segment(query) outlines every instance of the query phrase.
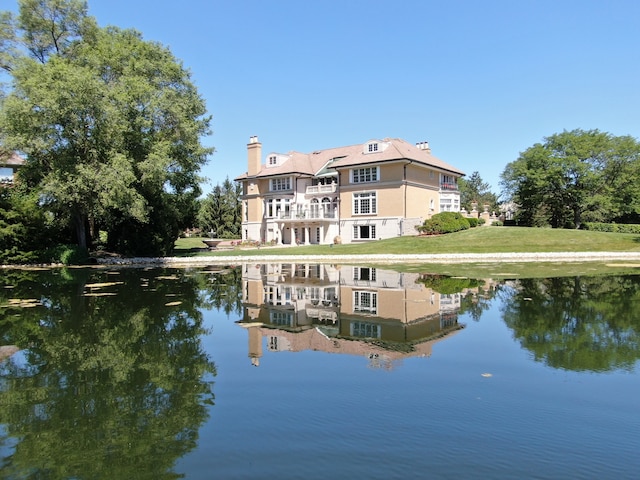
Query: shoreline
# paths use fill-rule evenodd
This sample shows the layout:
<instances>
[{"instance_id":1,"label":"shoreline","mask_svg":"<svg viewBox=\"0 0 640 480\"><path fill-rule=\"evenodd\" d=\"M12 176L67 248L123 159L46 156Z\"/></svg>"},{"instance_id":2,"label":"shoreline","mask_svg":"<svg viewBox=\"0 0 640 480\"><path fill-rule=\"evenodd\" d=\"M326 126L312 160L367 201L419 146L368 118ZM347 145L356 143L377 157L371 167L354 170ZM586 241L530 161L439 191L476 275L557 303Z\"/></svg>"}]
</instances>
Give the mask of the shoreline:
<instances>
[{"instance_id":1,"label":"shoreline","mask_svg":"<svg viewBox=\"0 0 640 480\"><path fill-rule=\"evenodd\" d=\"M387 264L400 263L485 263L569 262L596 262L617 260L640 261L640 252L546 252L544 253L491 253L473 254L469 253L457 254L391 254L357 255L254 255L245 256L237 255L180 257L137 257L125 258L117 257L96 259L99 265L130 265L141 266L148 265L195 266L225 264L256 263L313 263L326 264L341 263L348 264L383 263Z\"/></svg>"}]
</instances>

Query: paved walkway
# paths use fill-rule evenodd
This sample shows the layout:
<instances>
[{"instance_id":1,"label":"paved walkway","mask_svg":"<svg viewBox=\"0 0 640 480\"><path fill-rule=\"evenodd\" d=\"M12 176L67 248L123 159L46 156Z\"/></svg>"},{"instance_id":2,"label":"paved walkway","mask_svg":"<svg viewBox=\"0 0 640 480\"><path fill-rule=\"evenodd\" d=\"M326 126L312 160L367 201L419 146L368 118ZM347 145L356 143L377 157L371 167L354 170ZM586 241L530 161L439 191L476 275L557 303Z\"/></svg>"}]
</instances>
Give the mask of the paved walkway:
<instances>
[{"instance_id":1,"label":"paved walkway","mask_svg":"<svg viewBox=\"0 0 640 480\"><path fill-rule=\"evenodd\" d=\"M561 252L539 253L502 253L480 254L412 254L408 255L396 254L352 255L263 255L257 254L249 256L233 255L230 251L229 255L217 256L173 257L151 258L142 257L132 258L105 258L99 259L99 263L104 264L127 265L206 265L252 263L338 263L347 264L386 263L479 263L484 262L491 263L500 262L507 263L530 262L582 262L595 261L604 262L615 261L640 262L640 252Z\"/></svg>"}]
</instances>

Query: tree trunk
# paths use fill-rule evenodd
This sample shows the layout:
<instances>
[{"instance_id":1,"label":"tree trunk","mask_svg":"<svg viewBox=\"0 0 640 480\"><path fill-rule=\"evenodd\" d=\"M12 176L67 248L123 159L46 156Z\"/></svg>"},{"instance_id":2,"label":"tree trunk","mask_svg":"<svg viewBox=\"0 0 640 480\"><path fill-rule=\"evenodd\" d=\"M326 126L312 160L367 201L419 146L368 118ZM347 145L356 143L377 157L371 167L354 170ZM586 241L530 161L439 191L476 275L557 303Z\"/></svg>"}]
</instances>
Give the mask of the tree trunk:
<instances>
[{"instance_id":1,"label":"tree trunk","mask_svg":"<svg viewBox=\"0 0 640 480\"><path fill-rule=\"evenodd\" d=\"M79 212L74 213L74 220L76 232L77 242L79 247L83 248L87 248L87 241L86 220L86 216Z\"/></svg>"}]
</instances>

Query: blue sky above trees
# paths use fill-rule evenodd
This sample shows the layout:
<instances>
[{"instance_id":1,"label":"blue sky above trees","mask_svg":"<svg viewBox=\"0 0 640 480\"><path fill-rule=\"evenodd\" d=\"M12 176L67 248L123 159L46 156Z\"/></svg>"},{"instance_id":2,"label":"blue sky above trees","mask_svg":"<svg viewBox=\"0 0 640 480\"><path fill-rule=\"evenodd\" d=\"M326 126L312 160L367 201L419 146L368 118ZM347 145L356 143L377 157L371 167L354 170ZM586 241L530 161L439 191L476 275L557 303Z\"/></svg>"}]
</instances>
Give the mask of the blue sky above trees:
<instances>
[{"instance_id":1,"label":"blue sky above trees","mask_svg":"<svg viewBox=\"0 0 640 480\"><path fill-rule=\"evenodd\" d=\"M100 24L139 29L145 39L164 43L192 71L194 80L213 117L213 133L204 143L217 149L202 172L215 184L246 171L246 145L250 135L259 135L264 152L297 150L304 152L367 141L372 138L399 137L411 142L429 141L435 155L470 174L476 171L497 190L503 168L531 145L561 130L596 129L618 135L638 136L640 129L640 90L636 87L640 69L637 26L640 3L634 0L599 1L587 0L506 0L433 2L418 0L330 0L303 2L296 0L191 0L184 2L160 0L89 0L89 12ZM2 7L16 9L17 1Z\"/></svg>"}]
</instances>

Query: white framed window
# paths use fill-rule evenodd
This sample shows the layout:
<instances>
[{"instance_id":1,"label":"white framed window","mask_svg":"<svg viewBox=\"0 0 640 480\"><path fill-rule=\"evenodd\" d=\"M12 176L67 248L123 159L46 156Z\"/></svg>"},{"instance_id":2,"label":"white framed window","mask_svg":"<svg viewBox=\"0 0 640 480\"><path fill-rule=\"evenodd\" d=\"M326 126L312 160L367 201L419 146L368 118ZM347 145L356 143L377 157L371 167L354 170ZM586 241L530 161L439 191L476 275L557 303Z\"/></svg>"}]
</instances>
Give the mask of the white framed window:
<instances>
[{"instance_id":1,"label":"white framed window","mask_svg":"<svg viewBox=\"0 0 640 480\"><path fill-rule=\"evenodd\" d=\"M369 143L367 147L367 150L369 153L373 153L378 151L378 143Z\"/></svg>"},{"instance_id":2,"label":"white framed window","mask_svg":"<svg viewBox=\"0 0 640 480\"><path fill-rule=\"evenodd\" d=\"M448 211L452 211L452 200L449 198L441 198L440 201L440 210L441 212Z\"/></svg>"},{"instance_id":3,"label":"white framed window","mask_svg":"<svg viewBox=\"0 0 640 480\"><path fill-rule=\"evenodd\" d=\"M377 273L376 268L362 267L354 267L353 273L353 277L354 281L371 281L375 282Z\"/></svg>"},{"instance_id":4,"label":"white framed window","mask_svg":"<svg viewBox=\"0 0 640 480\"><path fill-rule=\"evenodd\" d=\"M376 225L353 225L353 240L370 240L376 238Z\"/></svg>"},{"instance_id":5,"label":"white framed window","mask_svg":"<svg viewBox=\"0 0 640 480\"><path fill-rule=\"evenodd\" d=\"M277 164L277 157L274 155L272 155L268 157L268 162L270 166L278 165Z\"/></svg>"},{"instance_id":6,"label":"white framed window","mask_svg":"<svg viewBox=\"0 0 640 480\"><path fill-rule=\"evenodd\" d=\"M274 199L268 199L266 203L266 218L290 218L290 199L286 198L284 199L276 198Z\"/></svg>"},{"instance_id":7,"label":"white framed window","mask_svg":"<svg viewBox=\"0 0 640 480\"><path fill-rule=\"evenodd\" d=\"M270 191L284 191L292 189L291 184L291 177L280 177L278 178L272 178L270 182Z\"/></svg>"},{"instance_id":8,"label":"white framed window","mask_svg":"<svg viewBox=\"0 0 640 480\"><path fill-rule=\"evenodd\" d=\"M353 215L366 215L377 214L377 201L376 192L365 192L361 193L353 193Z\"/></svg>"},{"instance_id":9,"label":"white framed window","mask_svg":"<svg viewBox=\"0 0 640 480\"><path fill-rule=\"evenodd\" d=\"M351 183L364 183L377 182L379 178L378 171L378 167L364 167L362 168L356 168L351 170Z\"/></svg>"},{"instance_id":10,"label":"white framed window","mask_svg":"<svg viewBox=\"0 0 640 480\"><path fill-rule=\"evenodd\" d=\"M275 325L284 326L293 326L293 317L292 313L284 311L280 311L272 310L270 313L270 323Z\"/></svg>"},{"instance_id":11,"label":"white framed window","mask_svg":"<svg viewBox=\"0 0 640 480\"><path fill-rule=\"evenodd\" d=\"M354 308L354 312L360 312L364 313L377 314L377 292L371 291L354 291L354 302L353 304Z\"/></svg>"}]
</instances>

